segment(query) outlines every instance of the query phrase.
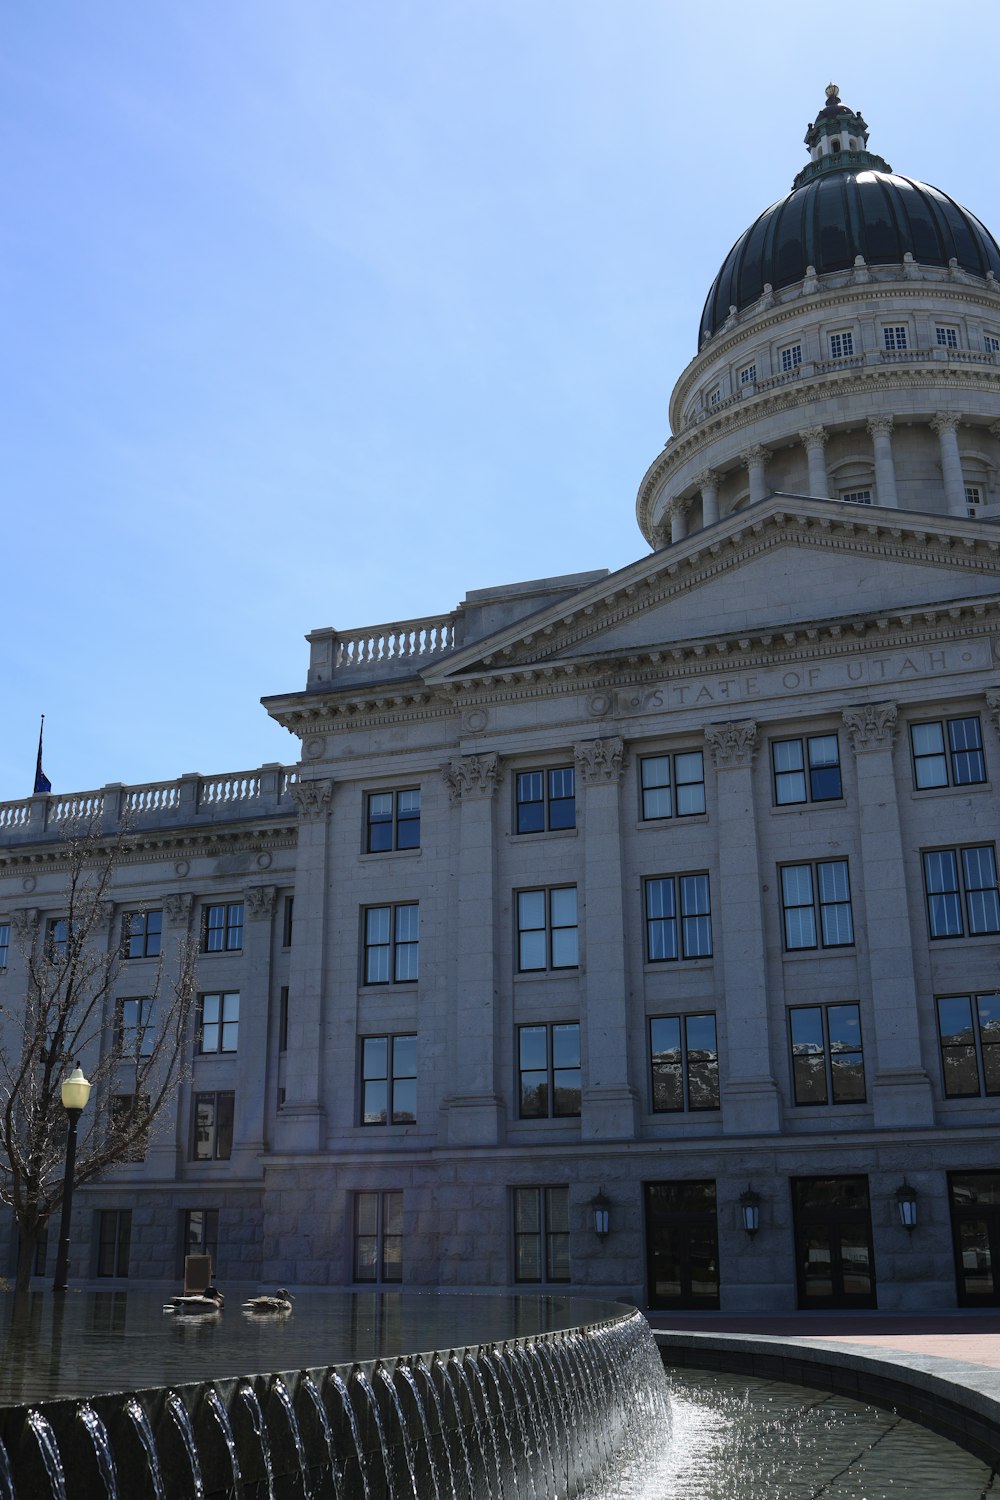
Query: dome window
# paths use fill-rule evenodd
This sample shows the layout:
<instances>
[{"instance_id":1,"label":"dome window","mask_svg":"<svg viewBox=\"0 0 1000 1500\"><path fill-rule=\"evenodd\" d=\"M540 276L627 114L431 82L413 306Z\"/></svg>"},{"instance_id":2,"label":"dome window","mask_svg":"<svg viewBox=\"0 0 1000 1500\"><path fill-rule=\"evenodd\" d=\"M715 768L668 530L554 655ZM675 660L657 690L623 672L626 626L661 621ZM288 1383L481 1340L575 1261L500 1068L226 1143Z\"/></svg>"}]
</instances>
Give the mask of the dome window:
<instances>
[{"instance_id":1,"label":"dome window","mask_svg":"<svg viewBox=\"0 0 1000 1500\"><path fill-rule=\"evenodd\" d=\"M830 352L831 358L840 358L854 354L853 332L849 330L844 330L829 334Z\"/></svg>"},{"instance_id":2,"label":"dome window","mask_svg":"<svg viewBox=\"0 0 1000 1500\"><path fill-rule=\"evenodd\" d=\"M952 349L957 349L959 345L958 331L957 327L937 325L935 330L936 346Z\"/></svg>"},{"instance_id":3,"label":"dome window","mask_svg":"<svg viewBox=\"0 0 1000 1500\"><path fill-rule=\"evenodd\" d=\"M831 143L831 149L833 153L839 153L842 148L840 140L833 140Z\"/></svg>"},{"instance_id":4,"label":"dome window","mask_svg":"<svg viewBox=\"0 0 1000 1500\"><path fill-rule=\"evenodd\" d=\"M802 347L800 342L781 349L780 354L781 372L793 371L802 364Z\"/></svg>"},{"instance_id":5,"label":"dome window","mask_svg":"<svg viewBox=\"0 0 1000 1500\"><path fill-rule=\"evenodd\" d=\"M756 363L754 362L742 368L739 372L739 383L741 387L755 383L757 379L757 374Z\"/></svg>"},{"instance_id":6,"label":"dome window","mask_svg":"<svg viewBox=\"0 0 1000 1500\"><path fill-rule=\"evenodd\" d=\"M968 514L969 518L976 518L979 513L979 509L982 504L983 494L981 487L977 485L965 484L964 491Z\"/></svg>"},{"instance_id":7,"label":"dome window","mask_svg":"<svg viewBox=\"0 0 1000 1500\"><path fill-rule=\"evenodd\" d=\"M872 503L872 491L868 488L841 492L839 497L842 502L870 506Z\"/></svg>"},{"instance_id":8,"label":"dome window","mask_svg":"<svg viewBox=\"0 0 1000 1500\"><path fill-rule=\"evenodd\" d=\"M988 333L984 334L984 348L986 352L993 353L1000 353L1000 336Z\"/></svg>"},{"instance_id":9,"label":"dome window","mask_svg":"<svg viewBox=\"0 0 1000 1500\"><path fill-rule=\"evenodd\" d=\"M905 325L886 325L882 331L883 335L884 349L889 352L908 349L907 329Z\"/></svg>"},{"instance_id":10,"label":"dome window","mask_svg":"<svg viewBox=\"0 0 1000 1500\"><path fill-rule=\"evenodd\" d=\"M721 386L716 386L709 392L706 403L710 406L715 406L721 403Z\"/></svg>"}]
</instances>

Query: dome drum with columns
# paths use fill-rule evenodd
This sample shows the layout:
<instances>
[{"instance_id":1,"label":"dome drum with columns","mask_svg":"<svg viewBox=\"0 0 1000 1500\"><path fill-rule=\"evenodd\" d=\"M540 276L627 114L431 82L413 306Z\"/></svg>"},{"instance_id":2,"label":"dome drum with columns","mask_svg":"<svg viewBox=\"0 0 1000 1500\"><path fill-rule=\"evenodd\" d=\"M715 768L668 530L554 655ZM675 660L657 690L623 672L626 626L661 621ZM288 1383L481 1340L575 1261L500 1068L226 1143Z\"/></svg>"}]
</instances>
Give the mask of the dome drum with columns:
<instances>
[{"instance_id":1,"label":"dome drum with columns","mask_svg":"<svg viewBox=\"0 0 1000 1500\"><path fill-rule=\"evenodd\" d=\"M638 524L652 546L664 546L774 492L957 516L1000 514L1000 248L981 222L938 190L891 173L886 163L866 151L867 127L830 85L826 107L805 135L812 157L789 196L765 212L738 241L709 292L702 324L702 347L674 388L670 404L671 438L643 478L637 502Z\"/></svg>"}]
</instances>

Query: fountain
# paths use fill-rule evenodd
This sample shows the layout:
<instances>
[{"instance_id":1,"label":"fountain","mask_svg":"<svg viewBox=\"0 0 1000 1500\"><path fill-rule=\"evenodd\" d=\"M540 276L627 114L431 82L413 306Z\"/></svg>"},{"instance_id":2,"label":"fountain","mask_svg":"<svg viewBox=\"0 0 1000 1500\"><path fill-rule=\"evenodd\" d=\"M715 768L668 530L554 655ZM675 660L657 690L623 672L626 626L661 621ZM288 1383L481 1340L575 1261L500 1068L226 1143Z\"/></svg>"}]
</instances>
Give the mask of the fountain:
<instances>
[{"instance_id":1,"label":"fountain","mask_svg":"<svg viewBox=\"0 0 1000 1500\"><path fill-rule=\"evenodd\" d=\"M47 1345L35 1324L31 1344L8 1339L0 1395L0 1500L311 1500L560 1500L572 1496L598 1497L625 1457L634 1464L646 1449L661 1448L670 1422L663 1363L642 1315L624 1306L560 1299L423 1297L428 1329L437 1334L448 1315L457 1334L478 1322L485 1341L440 1342L406 1354L376 1347L371 1357L326 1364L316 1359L322 1314L306 1319L296 1340L285 1323L268 1331L232 1327L237 1340L257 1340L257 1363L269 1353L281 1367L261 1373L204 1378L206 1363L240 1357L226 1343L221 1327L167 1328L158 1360L156 1324L134 1346L120 1306L110 1340L115 1378L86 1354L74 1365L77 1332L85 1344L87 1333L75 1306L66 1325L56 1304ZM107 1384L125 1383L134 1354L168 1381L108 1393ZM185 1365L197 1379L173 1379ZM116 1294L142 1302L143 1293Z\"/></svg>"}]
</instances>

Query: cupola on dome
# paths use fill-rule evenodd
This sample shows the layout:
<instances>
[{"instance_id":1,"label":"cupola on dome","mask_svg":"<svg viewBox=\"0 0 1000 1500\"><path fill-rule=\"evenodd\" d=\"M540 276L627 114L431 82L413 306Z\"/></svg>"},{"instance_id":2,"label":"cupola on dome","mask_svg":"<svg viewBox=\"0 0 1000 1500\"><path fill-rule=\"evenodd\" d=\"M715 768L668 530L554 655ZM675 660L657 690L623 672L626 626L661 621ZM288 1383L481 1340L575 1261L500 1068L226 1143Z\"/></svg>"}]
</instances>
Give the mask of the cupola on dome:
<instances>
[{"instance_id":1,"label":"cupola on dome","mask_svg":"<svg viewBox=\"0 0 1000 1500\"><path fill-rule=\"evenodd\" d=\"M708 293L698 341L717 332L734 308L739 313L755 302L768 286L775 291L803 280L810 267L818 274L850 269L859 255L872 265L901 263L908 252L918 264L946 268L953 260L961 269L984 278L990 271L1000 279L1000 247L988 229L971 213L939 189L893 172L888 163L867 150L868 129L862 117L841 102L836 84L827 87L827 103L805 133L811 159L796 178L791 192L763 212L735 243Z\"/></svg>"}]
</instances>

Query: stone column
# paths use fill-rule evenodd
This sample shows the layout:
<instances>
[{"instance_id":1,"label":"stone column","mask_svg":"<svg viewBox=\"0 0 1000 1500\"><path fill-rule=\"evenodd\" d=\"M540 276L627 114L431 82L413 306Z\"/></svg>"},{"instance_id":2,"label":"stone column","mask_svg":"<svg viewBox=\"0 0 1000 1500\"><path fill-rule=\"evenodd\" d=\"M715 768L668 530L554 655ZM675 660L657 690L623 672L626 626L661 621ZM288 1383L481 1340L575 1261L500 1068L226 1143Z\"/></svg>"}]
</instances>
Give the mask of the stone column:
<instances>
[{"instance_id":1,"label":"stone column","mask_svg":"<svg viewBox=\"0 0 1000 1500\"><path fill-rule=\"evenodd\" d=\"M741 460L748 473L749 483L749 502L753 504L766 498L768 492L765 473L765 462L768 451L760 444L751 447L741 456Z\"/></svg>"},{"instance_id":2,"label":"stone column","mask_svg":"<svg viewBox=\"0 0 1000 1500\"><path fill-rule=\"evenodd\" d=\"M714 942L722 957L716 956L717 991L725 997L726 1066L723 1075L723 1123L726 1134L780 1132L782 1107L771 1071L764 929L752 770L757 743L757 724L749 720L707 726L704 734L717 770L717 808L719 889L712 892Z\"/></svg>"},{"instance_id":3,"label":"stone column","mask_svg":"<svg viewBox=\"0 0 1000 1500\"><path fill-rule=\"evenodd\" d=\"M442 772L453 801L459 804L460 829L458 873L452 1091L445 1101L447 1142L451 1146L496 1145L502 1141L505 1122L503 1100L497 1088L496 1069L498 1015L495 936L496 890L496 860L493 825L494 796L503 776L499 755L493 752L456 758Z\"/></svg>"},{"instance_id":4,"label":"stone column","mask_svg":"<svg viewBox=\"0 0 1000 1500\"><path fill-rule=\"evenodd\" d=\"M667 508L670 517L671 535L671 543L675 543L685 539L687 532L687 517L688 501L675 496L670 502Z\"/></svg>"},{"instance_id":5,"label":"stone column","mask_svg":"<svg viewBox=\"0 0 1000 1500\"><path fill-rule=\"evenodd\" d=\"M316 1152L325 1147L322 1087L322 1029L326 964L326 936L329 893L329 814L334 784L329 778L297 781L291 789L299 810L299 818L294 895L296 940L291 950L289 972L289 1002L284 1104L275 1117L275 1151Z\"/></svg>"},{"instance_id":6,"label":"stone column","mask_svg":"<svg viewBox=\"0 0 1000 1500\"><path fill-rule=\"evenodd\" d=\"M967 506L957 434L959 419L958 414L938 412L930 424L937 434L939 439L943 479L948 512L956 516L967 517Z\"/></svg>"},{"instance_id":7,"label":"stone column","mask_svg":"<svg viewBox=\"0 0 1000 1500\"><path fill-rule=\"evenodd\" d=\"M894 420L891 415L871 417L866 424L873 441L876 496L876 504L881 507L898 508L898 500L892 443Z\"/></svg>"},{"instance_id":8,"label":"stone column","mask_svg":"<svg viewBox=\"0 0 1000 1500\"><path fill-rule=\"evenodd\" d=\"M810 495L819 498L831 498L830 484L826 468L824 451L828 436L826 429L822 425L802 430L801 436L806 452L808 468L808 491Z\"/></svg>"},{"instance_id":9,"label":"stone column","mask_svg":"<svg viewBox=\"0 0 1000 1500\"><path fill-rule=\"evenodd\" d=\"M238 1052L241 1086L236 1090L233 1157L245 1158L244 1169L251 1169L265 1148L265 1116L272 1082L267 1069L269 1029L270 956L277 891L273 885L247 888L244 899L248 919L245 923L238 1038Z\"/></svg>"},{"instance_id":10,"label":"stone column","mask_svg":"<svg viewBox=\"0 0 1000 1500\"><path fill-rule=\"evenodd\" d=\"M920 1020L905 872L905 855L892 760L897 712L895 703L871 703L845 710L843 718L856 758L863 886L868 909L867 938L876 1054L873 1065L865 1059L876 1128L928 1126L934 1124L934 1105L929 1078L924 1069L920 1043ZM851 884L857 926L857 878Z\"/></svg>"},{"instance_id":11,"label":"stone column","mask_svg":"<svg viewBox=\"0 0 1000 1500\"><path fill-rule=\"evenodd\" d=\"M586 741L575 746L576 771L583 790L584 890L586 905L582 1032L585 1086L582 1103L581 1135L584 1140L628 1140L636 1135L638 1099L629 1079L629 1017L620 815L620 785L627 752L620 736Z\"/></svg>"},{"instance_id":12,"label":"stone column","mask_svg":"<svg viewBox=\"0 0 1000 1500\"><path fill-rule=\"evenodd\" d=\"M695 481L701 492L703 515L703 526L708 526L717 522L719 518L719 476L716 471L709 469L698 476Z\"/></svg>"}]
</instances>

